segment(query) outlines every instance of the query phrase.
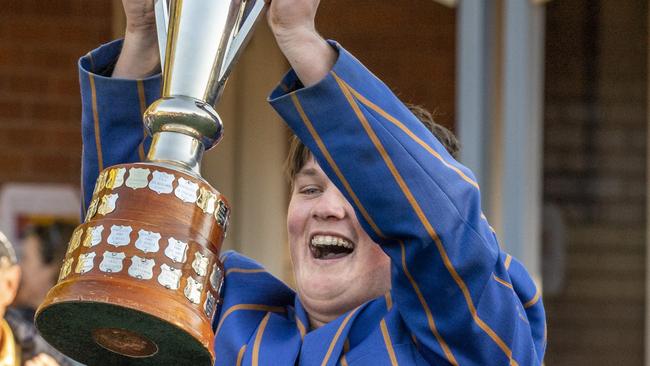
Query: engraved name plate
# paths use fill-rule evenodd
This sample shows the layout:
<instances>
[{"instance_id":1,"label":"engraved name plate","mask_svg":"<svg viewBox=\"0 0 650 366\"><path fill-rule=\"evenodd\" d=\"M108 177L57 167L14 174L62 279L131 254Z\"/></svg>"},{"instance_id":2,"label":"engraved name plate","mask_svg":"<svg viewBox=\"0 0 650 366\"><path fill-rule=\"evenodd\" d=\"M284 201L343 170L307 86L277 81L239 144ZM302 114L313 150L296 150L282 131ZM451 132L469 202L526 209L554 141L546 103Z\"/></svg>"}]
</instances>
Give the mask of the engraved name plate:
<instances>
[{"instance_id":1,"label":"engraved name plate","mask_svg":"<svg viewBox=\"0 0 650 366\"><path fill-rule=\"evenodd\" d=\"M184 294L189 301L195 304L199 304L202 290L203 289L203 285L192 277L188 277L186 286L184 290Z\"/></svg>"},{"instance_id":2,"label":"engraved name plate","mask_svg":"<svg viewBox=\"0 0 650 366\"><path fill-rule=\"evenodd\" d=\"M93 247L97 245L101 242L102 238L102 233L105 228L101 225L93 227L88 227L86 231L86 235L82 244L86 247Z\"/></svg>"},{"instance_id":3,"label":"engraved name plate","mask_svg":"<svg viewBox=\"0 0 650 366\"><path fill-rule=\"evenodd\" d=\"M192 263L192 266L196 273L200 276L204 276L207 274L208 264L209 266L209 261L208 257L204 255L199 252L195 252L195 258Z\"/></svg>"},{"instance_id":4,"label":"engraved name plate","mask_svg":"<svg viewBox=\"0 0 650 366\"><path fill-rule=\"evenodd\" d=\"M218 199L217 204L214 215L217 222L222 228L225 234L227 229L229 218L229 209L224 200Z\"/></svg>"},{"instance_id":5,"label":"engraved name plate","mask_svg":"<svg viewBox=\"0 0 650 366\"><path fill-rule=\"evenodd\" d=\"M210 277L210 281L212 288L218 292L220 292L220 288L222 284L223 273L220 267L215 263L213 266L212 271Z\"/></svg>"},{"instance_id":6,"label":"engraved name plate","mask_svg":"<svg viewBox=\"0 0 650 366\"><path fill-rule=\"evenodd\" d=\"M178 181L178 185L174 192L176 196L184 202L191 203L195 203L198 197L197 192L199 188L198 184L180 177Z\"/></svg>"},{"instance_id":7,"label":"engraved name plate","mask_svg":"<svg viewBox=\"0 0 650 366\"><path fill-rule=\"evenodd\" d=\"M90 253L81 254L78 259L77 266L76 264L75 272L79 274L83 274L89 272L94 266L94 259L96 255L96 252L92 252Z\"/></svg>"},{"instance_id":8,"label":"engraved name plate","mask_svg":"<svg viewBox=\"0 0 650 366\"><path fill-rule=\"evenodd\" d=\"M138 233L138 238L135 243L135 247L146 253L158 252L159 248L159 240L161 239L161 235L159 233L148 231L141 229Z\"/></svg>"},{"instance_id":9,"label":"engraved name plate","mask_svg":"<svg viewBox=\"0 0 650 366\"><path fill-rule=\"evenodd\" d=\"M59 281L63 280L64 279L68 276L71 271L72 263L74 259L75 258L67 258L64 262L61 268L59 276Z\"/></svg>"},{"instance_id":10,"label":"engraved name plate","mask_svg":"<svg viewBox=\"0 0 650 366\"><path fill-rule=\"evenodd\" d=\"M173 260L175 262L183 263L186 261L186 257L188 248L188 244L184 242L178 240L172 237L168 239L168 245L164 252L166 256Z\"/></svg>"},{"instance_id":11,"label":"engraved name plate","mask_svg":"<svg viewBox=\"0 0 650 366\"><path fill-rule=\"evenodd\" d=\"M132 228L128 226L113 225L109 236L107 240L108 244L118 247L128 245L130 242L130 235Z\"/></svg>"},{"instance_id":12,"label":"engraved name plate","mask_svg":"<svg viewBox=\"0 0 650 366\"><path fill-rule=\"evenodd\" d=\"M179 288L182 271L178 269L171 267L166 264L161 264L161 272L158 277L158 282L165 287L169 289L175 290Z\"/></svg>"},{"instance_id":13,"label":"engraved name plate","mask_svg":"<svg viewBox=\"0 0 650 366\"><path fill-rule=\"evenodd\" d=\"M142 258L136 255L131 258L132 263L128 270L129 275L135 278L147 280L151 279L153 276L153 268L155 264L154 259L150 259Z\"/></svg>"},{"instance_id":14,"label":"engraved name plate","mask_svg":"<svg viewBox=\"0 0 650 366\"><path fill-rule=\"evenodd\" d=\"M173 183L175 179L174 175L167 173L158 171L154 171L152 175L152 179L149 184L149 188L159 194L170 194L173 190Z\"/></svg>"},{"instance_id":15,"label":"engraved name plate","mask_svg":"<svg viewBox=\"0 0 650 366\"><path fill-rule=\"evenodd\" d=\"M100 201L99 205L97 209L97 213L101 215L106 215L114 211L116 207L116 202L118 198L118 194L116 192L115 194L111 194L103 196Z\"/></svg>"},{"instance_id":16,"label":"engraved name plate","mask_svg":"<svg viewBox=\"0 0 650 366\"><path fill-rule=\"evenodd\" d=\"M216 299L212 294L211 292L207 292L206 300L204 304L204 310L207 317L211 319L214 314L214 312L216 308Z\"/></svg>"},{"instance_id":17,"label":"engraved name plate","mask_svg":"<svg viewBox=\"0 0 650 366\"><path fill-rule=\"evenodd\" d=\"M72 252L78 248L80 244L81 238L83 231L81 228L77 228L73 233L70 240L67 251L67 253L71 253Z\"/></svg>"},{"instance_id":18,"label":"engraved name plate","mask_svg":"<svg viewBox=\"0 0 650 366\"><path fill-rule=\"evenodd\" d=\"M108 176L106 180L106 189L113 189L118 188L122 186L124 182L124 176L126 172L126 168L114 168L109 171Z\"/></svg>"},{"instance_id":19,"label":"engraved name plate","mask_svg":"<svg viewBox=\"0 0 650 366\"><path fill-rule=\"evenodd\" d=\"M136 168L129 168L129 175L126 181L126 186L130 188L135 189L144 188L148 186L148 178L150 173L150 169Z\"/></svg>"},{"instance_id":20,"label":"engraved name plate","mask_svg":"<svg viewBox=\"0 0 650 366\"><path fill-rule=\"evenodd\" d=\"M105 187L106 178L107 174L106 170L105 170L101 172L100 173L96 181L96 183L93 191L93 195L95 195Z\"/></svg>"},{"instance_id":21,"label":"engraved name plate","mask_svg":"<svg viewBox=\"0 0 650 366\"><path fill-rule=\"evenodd\" d=\"M86 216L84 221L86 222L92 219L95 215L97 211L98 202L99 202L97 198L93 198L91 201L87 211Z\"/></svg>"},{"instance_id":22,"label":"engraved name plate","mask_svg":"<svg viewBox=\"0 0 650 366\"><path fill-rule=\"evenodd\" d=\"M122 271L123 267L123 261L125 257L125 253L121 252L120 253L107 251L103 253L103 259L99 266L100 270L104 272L111 273L116 273Z\"/></svg>"},{"instance_id":23,"label":"engraved name plate","mask_svg":"<svg viewBox=\"0 0 650 366\"><path fill-rule=\"evenodd\" d=\"M201 186L199 196L196 203L205 213L212 215L214 212L217 198L215 194L206 189Z\"/></svg>"}]
</instances>

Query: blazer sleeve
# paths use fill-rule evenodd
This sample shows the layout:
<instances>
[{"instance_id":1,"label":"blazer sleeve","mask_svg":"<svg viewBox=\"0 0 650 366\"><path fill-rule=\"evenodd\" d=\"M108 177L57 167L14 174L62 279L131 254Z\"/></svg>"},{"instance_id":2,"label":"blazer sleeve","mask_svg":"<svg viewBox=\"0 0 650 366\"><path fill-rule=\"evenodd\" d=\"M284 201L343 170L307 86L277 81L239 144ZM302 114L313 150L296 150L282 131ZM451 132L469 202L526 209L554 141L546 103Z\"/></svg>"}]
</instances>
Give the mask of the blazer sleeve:
<instances>
[{"instance_id":1,"label":"blazer sleeve","mask_svg":"<svg viewBox=\"0 0 650 366\"><path fill-rule=\"evenodd\" d=\"M147 106L160 97L161 76L157 75L141 80L131 80L112 78L110 76L122 46L122 41L118 40L99 47L81 58L78 62L82 105L82 198L82 212L85 212L91 198L96 179L102 170L116 164L144 161L150 142L142 122L142 116Z\"/></svg>"},{"instance_id":2,"label":"blazer sleeve","mask_svg":"<svg viewBox=\"0 0 650 366\"><path fill-rule=\"evenodd\" d=\"M392 298L424 357L432 364L511 365L538 365L542 363L545 341L543 312L539 298L530 306L537 306L531 314L520 297L538 293L533 282L523 268L515 288L505 264L507 257L499 248L495 235L481 211L479 187L470 171L452 158L435 138L385 85L350 54L332 41L340 55L335 66L321 82L306 89L291 70L268 99L293 131L313 153L326 174L353 205L363 227L392 259Z\"/></svg>"}]
</instances>

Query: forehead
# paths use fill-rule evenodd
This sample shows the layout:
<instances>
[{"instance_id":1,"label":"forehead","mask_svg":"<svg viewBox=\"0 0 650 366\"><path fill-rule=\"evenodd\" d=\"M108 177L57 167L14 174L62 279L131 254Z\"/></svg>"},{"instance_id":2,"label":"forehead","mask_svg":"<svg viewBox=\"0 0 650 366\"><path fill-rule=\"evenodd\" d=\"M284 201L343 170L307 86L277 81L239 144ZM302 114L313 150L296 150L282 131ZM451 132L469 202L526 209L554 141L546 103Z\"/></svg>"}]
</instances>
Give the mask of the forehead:
<instances>
[{"instance_id":1,"label":"forehead","mask_svg":"<svg viewBox=\"0 0 650 366\"><path fill-rule=\"evenodd\" d=\"M311 154L296 174L295 179L302 177L309 176L321 175L325 175L325 174L316 160L315 160Z\"/></svg>"}]
</instances>

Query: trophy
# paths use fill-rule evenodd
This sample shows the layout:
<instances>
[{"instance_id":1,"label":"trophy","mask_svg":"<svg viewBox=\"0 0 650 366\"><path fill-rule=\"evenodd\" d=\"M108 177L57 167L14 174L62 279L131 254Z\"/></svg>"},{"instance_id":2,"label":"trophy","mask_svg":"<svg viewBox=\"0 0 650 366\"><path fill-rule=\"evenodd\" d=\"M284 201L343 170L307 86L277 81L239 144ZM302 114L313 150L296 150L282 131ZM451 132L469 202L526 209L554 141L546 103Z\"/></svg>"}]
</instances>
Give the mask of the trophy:
<instances>
[{"instance_id":1,"label":"trophy","mask_svg":"<svg viewBox=\"0 0 650 366\"><path fill-rule=\"evenodd\" d=\"M170 0L158 0L155 6L163 74L163 96L146 110L143 118L153 142L145 162L111 166L99 174L84 222L74 232L70 240L57 284L51 289L36 315L36 325L47 341L67 355L88 365L212 365L214 361L212 322L219 302L224 273L218 254L228 226L230 208L226 199L200 176L200 164L203 152L218 143L222 135L222 122L213 107L219 98L231 69L265 7L265 0Z\"/></svg>"}]
</instances>

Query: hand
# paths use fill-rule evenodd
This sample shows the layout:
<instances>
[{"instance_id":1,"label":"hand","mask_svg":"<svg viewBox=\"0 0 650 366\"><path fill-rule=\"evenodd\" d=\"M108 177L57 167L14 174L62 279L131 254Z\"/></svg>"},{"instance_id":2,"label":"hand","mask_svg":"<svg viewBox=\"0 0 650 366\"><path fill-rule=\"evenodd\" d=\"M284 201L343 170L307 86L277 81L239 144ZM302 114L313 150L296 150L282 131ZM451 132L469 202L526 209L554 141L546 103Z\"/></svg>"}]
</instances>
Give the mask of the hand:
<instances>
[{"instance_id":1,"label":"hand","mask_svg":"<svg viewBox=\"0 0 650 366\"><path fill-rule=\"evenodd\" d=\"M59 366L59 364L55 359L48 355L44 353L41 353L31 359L26 361L24 365L27 366Z\"/></svg>"},{"instance_id":2,"label":"hand","mask_svg":"<svg viewBox=\"0 0 650 366\"><path fill-rule=\"evenodd\" d=\"M315 17L320 1L321 0L265 0L270 3L269 9L267 14L267 18L269 25L276 37L280 37L298 32L315 32Z\"/></svg>"},{"instance_id":3,"label":"hand","mask_svg":"<svg viewBox=\"0 0 650 366\"><path fill-rule=\"evenodd\" d=\"M267 15L267 20L279 47L295 71L304 86L308 87L317 83L326 76L333 66L337 58L337 53L318 33L315 27L315 18L320 0L265 0L270 3Z\"/></svg>"},{"instance_id":4,"label":"hand","mask_svg":"<svg viewBox=\"0 0 650 366\"><path fill-rule=\"evenodd\" d=\"M155 0L122 0L122 2L126 17L126 27L123 47L113 72L113 77L132 79L141 79L160 71L160 61L156 28L154 6Z\"/></svg>"}]
</instances>

